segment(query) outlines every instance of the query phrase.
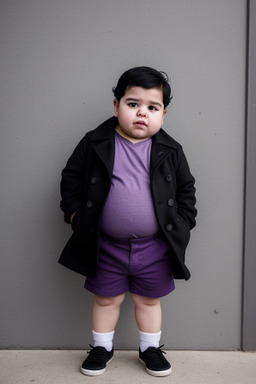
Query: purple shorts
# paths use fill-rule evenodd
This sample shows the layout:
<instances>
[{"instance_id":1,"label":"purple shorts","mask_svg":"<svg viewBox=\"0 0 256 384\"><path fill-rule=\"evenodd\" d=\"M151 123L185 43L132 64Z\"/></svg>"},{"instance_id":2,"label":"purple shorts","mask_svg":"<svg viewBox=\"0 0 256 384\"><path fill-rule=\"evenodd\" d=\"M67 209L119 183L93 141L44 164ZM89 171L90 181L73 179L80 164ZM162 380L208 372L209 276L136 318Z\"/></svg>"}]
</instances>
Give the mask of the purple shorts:
<instances>
[{"instance_id":1,"label":"purple shorts","mask_svg":"<svg viewBox=\"0 0 256 384\"><path fill-rule=\"evenodd\" d=\"M97 277L87 277L85 283L85 288L98 296L111 297L120 295L126 292L130 292L142 296L155 298L164 296L175 289L173 271L171 264L171 259L170 248L167 242L160 234L146 238L133 238L129 240L124 240L114 239L107 237L101 237L100 242Z\"/></svg>"}]
</instances>

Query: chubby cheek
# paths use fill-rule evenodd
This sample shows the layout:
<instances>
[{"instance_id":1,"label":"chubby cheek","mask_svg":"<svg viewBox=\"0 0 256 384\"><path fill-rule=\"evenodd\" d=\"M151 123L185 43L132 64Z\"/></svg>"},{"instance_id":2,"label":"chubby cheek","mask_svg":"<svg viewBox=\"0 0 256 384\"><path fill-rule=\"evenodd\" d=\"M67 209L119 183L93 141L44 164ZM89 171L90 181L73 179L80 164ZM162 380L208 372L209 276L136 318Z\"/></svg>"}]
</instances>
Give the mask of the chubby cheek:
<instances>
[{"instance_id":1,"label":"chubby cheek","mask_svg":"<svg viewBox=\"0 0 256 384\"><path fill-rule=\"evenodd\" d=\"M119 124L124 127L129 127L132 121L132 119L130 115L125 113L120 114L120 113L115 116L118 117Z\"/></svg>"}]
</instances>

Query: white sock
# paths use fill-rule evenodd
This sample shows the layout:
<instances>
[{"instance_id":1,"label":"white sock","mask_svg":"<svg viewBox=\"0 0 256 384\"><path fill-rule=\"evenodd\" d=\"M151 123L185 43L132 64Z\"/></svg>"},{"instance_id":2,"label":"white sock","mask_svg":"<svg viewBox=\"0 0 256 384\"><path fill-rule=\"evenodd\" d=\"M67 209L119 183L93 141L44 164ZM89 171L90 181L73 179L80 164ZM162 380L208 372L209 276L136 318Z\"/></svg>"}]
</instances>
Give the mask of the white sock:
<instances>
[{"instance_id":1,"label":"white sock","mask_svg":"<svg viewBox=\"0 0 256 384\"><path fill-rule=\"evenodd\" d=\"M98 333L93 330L92 332L93 334L94 343L94 347L100 346L106 348L107 351L111 351L113 348L113 340L115 331L110 332L106 333Z\"/></svg>"},{"instance_id":2,"label":"white sock","mask_svg":"<svg viewBox=\"0 0 256 384\"><path fill-rule=\"evenodd\" d=\"M141 352L143 352L149 347L154 347L158 348L159 347L159 343L161 336L161 331L157 333L146 333L139 331L140 339L140 348Z\"/></svg>"}]
</instances>

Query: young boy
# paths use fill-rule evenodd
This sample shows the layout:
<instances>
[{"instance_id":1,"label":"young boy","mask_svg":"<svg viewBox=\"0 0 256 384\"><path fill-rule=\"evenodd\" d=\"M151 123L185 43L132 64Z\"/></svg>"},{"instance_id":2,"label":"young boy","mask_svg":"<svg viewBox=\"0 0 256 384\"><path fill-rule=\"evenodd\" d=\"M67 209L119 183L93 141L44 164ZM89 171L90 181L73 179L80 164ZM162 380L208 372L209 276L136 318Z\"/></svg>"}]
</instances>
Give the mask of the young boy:
<instances>
[{"instance_id":1,"label":"young boy","mask_svg":"<svg viewBox=\"0 0 256 384\"><path fill-rule=\"evenodd\" d=\"M81 372L86 375L96 376L103 373L114 354L113 343L114 333L126 291L130 293L135 309L135 316L139 331L140 341L139 358L145 365L149 374L156 376L165 376L171 374L171 365L165 358L159 344L161 333L161 311L160 298L174 290L174 278L189 280L190 274L184 262L185 249L189 241L190 231L195 225L196 212L194 179L190 172L182 147L161 128L171 97L171 89L165 74L149 67L136 67L125 72L120 78L114 92L114 116L95 129L87 133L75 149L62 173L61 190L62 199L61 204L65 221L72 224L73 234L62 252L59 262L70 269L86 276L85 288L95 294L95 301L93 311L93 331L94 345L82 365Z\"/></svg>"}]
</instances>

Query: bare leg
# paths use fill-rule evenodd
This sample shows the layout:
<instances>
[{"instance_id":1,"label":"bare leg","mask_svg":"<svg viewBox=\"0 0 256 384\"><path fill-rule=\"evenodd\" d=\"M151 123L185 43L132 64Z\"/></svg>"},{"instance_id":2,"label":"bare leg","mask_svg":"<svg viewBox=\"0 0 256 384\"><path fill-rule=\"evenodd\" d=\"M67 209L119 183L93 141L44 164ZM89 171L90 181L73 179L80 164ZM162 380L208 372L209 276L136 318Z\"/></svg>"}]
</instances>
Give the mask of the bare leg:
<instances>
[{"instance_id":1,"label":"bare leg","mask_svg":"<svg viewBox=\"0 0 256 384\"><path fill-rule=\"evenodd\" d=\"M121 305L125 297L125 294L114 297L109 297L95 296L95 299L93 311L93 329L95 332L102 333L112 332L115 328L119 318Z\"/></svg>"},{"instance_id":2,"label":"bare leg","mask_svg":"<svg viewBox=\"0 0 256 384\"><path fill-rule=\"evenodd\" d=\"M138 327L141 332L150 333L156 333L160 332L162 323L162 315L160 299L158 298L149 298L141 296L135 294L131 294L131 297L135 305L135 316Z\"/></svg>"}]
</instances>

